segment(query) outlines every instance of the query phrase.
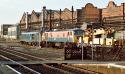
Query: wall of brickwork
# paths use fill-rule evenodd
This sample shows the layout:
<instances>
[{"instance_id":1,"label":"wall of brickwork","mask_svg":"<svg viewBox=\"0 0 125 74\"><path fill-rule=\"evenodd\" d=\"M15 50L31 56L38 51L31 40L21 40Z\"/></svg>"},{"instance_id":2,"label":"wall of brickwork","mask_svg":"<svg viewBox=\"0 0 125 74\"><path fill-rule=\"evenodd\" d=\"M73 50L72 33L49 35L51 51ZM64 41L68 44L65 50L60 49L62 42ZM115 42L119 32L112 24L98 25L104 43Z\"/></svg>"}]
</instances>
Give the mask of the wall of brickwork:
<instances>
[{"instance_id":1,"label":"wall of brickwork","mask_svg":"<svg viewBox=\"0 0 125 74\"><path fill-rule=\"evenodd\" d=\"M123 16L123 4L122 4L119 6L112 1L110 1L107 7L102 9L102 16L104 17L108 17L119 16ZM124 9L125 10L125 6ZM124 12L125 12L125 11L124 11Z\"/></svg>"},{"instance_id":2,"label":"wall of brickwork","mask_svg":"<svg viewBox=\"0 0 125 74\"><path fill-rule=\"evenodd\" d=\"M78 9L77 12L77 16L78 20L77 18L77 23L81 23L80 24L84 22L99 22L100 18L100 14L101 16L99 9L92 4L91 3L87 3L89 4L85 4L87 5L81 9Z\"/></svg>"}]
</instances>

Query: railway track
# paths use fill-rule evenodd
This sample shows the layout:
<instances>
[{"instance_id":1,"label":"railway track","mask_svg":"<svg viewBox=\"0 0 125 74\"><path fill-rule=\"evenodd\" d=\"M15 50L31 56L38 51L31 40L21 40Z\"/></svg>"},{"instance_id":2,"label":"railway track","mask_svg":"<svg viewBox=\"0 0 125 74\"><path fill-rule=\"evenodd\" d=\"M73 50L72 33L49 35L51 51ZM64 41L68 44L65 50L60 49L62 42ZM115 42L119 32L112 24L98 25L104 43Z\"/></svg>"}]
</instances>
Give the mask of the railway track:
<instances>
[{"instance_id":1,"label":"railway track","mask_svg":"<svg viewBox=\"0 0 125 74\"><path fill-rule=\"evenodd\" d=\"M8 49L9 48L3 48L5 49L0 49L0 60L9 61L14 63L16 64L7 65L7 67L13 71L18 74L101 74L99 73L98 73L90 71L79 69L74 67L75 68L68 66L70 65L62 64L53 64L55 63L47 64L21 64L17 61L26 61L35 60L39 60L43 61L44 60L38 57L34 56L32 56L32 55L17 51Z\"/></svg>"},{"instance_id":2,"label":"railway track","mask_svg":"<svg viewBox=\"0 0 125 74\"><path fill-rule=\"evenodd\" d=\"M14 63L16 64L14 65L15 64L11 65L7 65L7 67L14 71L15 73L20 74L102 74L100 73L89 71L85 70L87 71L85 71L81 69L76 68L74 67L75 68L68 66L70 65L60 64L52 64L54 63L50 64L21 64L13 60L2 55L0 55L0 57L4 58L5 59Z\"/></svg>"},{"instance_id":3,"label":"railway track","mask_svg":"<svg viewBox=\"0 0 125 74\"><path fill-rule=\"evenodd\" d=\"M18 51L11 49L7 48L4 48L0 49L0 55L2 55L6 57L10 58L16 61L33 61L31 60L35 61L33 60L38 61L46 61L46 60L40 57L35 56L24 52Z\"/></svg>"},{"instance_id":4,"label":"railway track","mask_svg":"<svg viewBox=\"0 0 125 74\"><path fill-rule=\"evenodd\" d=\"M91 71L83 69L82 69L68 65L69 64L54 64L56 65L51 64L52 66L63 70L68 72L68 74L102 74L102 73Z\"/></svg>"},{"instance_id":5,"label":"railway track","mask_svg":"<svg viewBox=\"0 0 125 74\"><path fill-rule=\"evenodd\" d=\"M81 68L72 67L66 64L58 64L54 63L42 64L21 64L17 61L33 61L31 60L40 61L46 61L46 60L40 57L34 56L30 54L16 50L11 49L7 48L1 48L0 51L0 61L9 61L15 64L10 64L6 66L13 71L18 74L102 74L100 73L94 72L92 71L80 69Z\"/></svg>"},{"instance_id":6,"label":"railway track","mask_svg":"<svg viewBox=\"0 0 125 74\"><path fill-rule=\"evenodd\" d=\"M90 71L91 70L84 70L79 68L68 66L70 65L60 64L37 64L33 65L34 64L30 65L23 65L31 69L32 70L33 70L39 74L102 74L102 73ZM23 68L19 68L21 67L18 65L9 65L10 67L20 73L25 74L33 74L31 72L27 72L27 70Z\"/></svg>"},{"instance_id":7,"label":"railway track","mask_svg":"<svg viewBox=\"0 0 125 74\"><path fill-rule=\"evenodd\" d=\"M0 55L0 57L2 57L4 59L14 63L17 64L19 69L23 70L23 71L24 72L21 72L18 71L8 65L6 66L9 68L17 74L24 74L26 73L22 73L25 72L27 72L29 74L40 74L40 73L34 70L23 65L13 60L2 55Z\"/></svg>"},{"instance_id":8,"label":"railway track","mask_svg":"<svg viewBox=\"0 0 125 74\"><path fill-rule=\"evenodd\" d=\"M2 55L8 58L12 59L16 61L28 61L28 58L25 58L18 55L16 55L12 53L8 52L4 50L0 50L0 55ZM1 61L6 61L6 59L2 59Z\"/></svg>"}]
</instances>

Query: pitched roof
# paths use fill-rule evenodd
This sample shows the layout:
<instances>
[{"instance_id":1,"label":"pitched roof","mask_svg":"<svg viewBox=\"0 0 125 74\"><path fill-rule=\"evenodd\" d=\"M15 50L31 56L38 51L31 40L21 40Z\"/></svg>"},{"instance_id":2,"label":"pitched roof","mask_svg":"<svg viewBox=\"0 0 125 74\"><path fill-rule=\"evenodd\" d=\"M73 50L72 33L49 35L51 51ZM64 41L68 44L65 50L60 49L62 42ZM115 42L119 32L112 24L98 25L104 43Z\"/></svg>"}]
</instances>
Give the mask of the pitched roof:
<instances>
[{"instance_id":1,"label":"pitched roof","mask_svg":"<svg viewBox=\"0 0 125 74\"><path fill-rule=\"evenodd\" d=\"M108 4L108 7L112 7L115 6L116 7L117 6L114 1L110 1Z\"/></svg>"},{"instance_id":2,"label":"pitched roof","mask_svg":"<svg viewBox=\"0 0 125 74\"><path fill-rule=\"evenodd\" d=\"M41 12L35 12L35 13L38 18L41 14Z\"/></svg>"}]
</instances>

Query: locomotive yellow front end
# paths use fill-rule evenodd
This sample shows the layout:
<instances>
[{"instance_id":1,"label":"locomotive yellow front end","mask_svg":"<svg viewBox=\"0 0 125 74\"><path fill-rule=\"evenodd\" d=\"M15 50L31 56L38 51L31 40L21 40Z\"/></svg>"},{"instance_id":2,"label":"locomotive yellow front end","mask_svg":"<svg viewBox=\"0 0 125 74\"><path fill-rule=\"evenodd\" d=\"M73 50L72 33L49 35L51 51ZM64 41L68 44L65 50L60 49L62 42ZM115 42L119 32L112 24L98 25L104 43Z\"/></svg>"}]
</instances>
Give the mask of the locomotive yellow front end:
<instances>
[{"instance_id":1,"label":"locomotive yellow front end","mask_svg":"<svg viewBox=\"0 0 125 74\"><path fill-rule=\"evenodd\" d=\"M83 37L84 31L80 29L75 30L73 31L73 35L74 41L73 42L79 45L80 44L83 42Z\"/></svg>"}]
</instances>

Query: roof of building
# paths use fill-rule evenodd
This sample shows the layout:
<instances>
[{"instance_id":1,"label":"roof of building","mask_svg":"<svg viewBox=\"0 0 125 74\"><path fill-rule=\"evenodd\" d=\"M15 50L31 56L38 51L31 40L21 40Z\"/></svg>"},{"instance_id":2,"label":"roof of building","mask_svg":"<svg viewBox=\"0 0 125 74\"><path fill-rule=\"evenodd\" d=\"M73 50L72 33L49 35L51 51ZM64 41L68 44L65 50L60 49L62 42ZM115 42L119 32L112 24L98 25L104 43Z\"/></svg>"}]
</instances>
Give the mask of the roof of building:
<instances>
[{"instance_id":1,"label":"roof of building","mask_svg":"<svg viewBox=\"0 0 125 74\"><path fill-rule=\"evenodd\" d=\"M41 14L41 12L35 12L35 13L38 18Z\"/></svg>"}]
</instances>

